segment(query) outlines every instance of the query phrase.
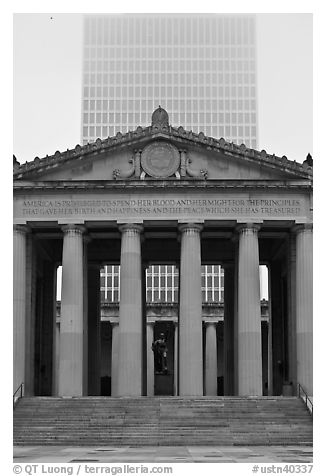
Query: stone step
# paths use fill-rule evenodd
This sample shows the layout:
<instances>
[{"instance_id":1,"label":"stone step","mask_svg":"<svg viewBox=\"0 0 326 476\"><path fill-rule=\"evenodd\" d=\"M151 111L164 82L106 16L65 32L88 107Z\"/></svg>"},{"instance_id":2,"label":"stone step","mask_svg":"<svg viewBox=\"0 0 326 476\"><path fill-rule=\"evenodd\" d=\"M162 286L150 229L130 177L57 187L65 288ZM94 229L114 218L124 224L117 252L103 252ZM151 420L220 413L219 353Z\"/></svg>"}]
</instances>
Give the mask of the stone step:
<instances>
[{"instance_id":1,"label":"stone step","mask_svg":"<svg viewBox=\"0 0 326 476\"><path fill-rule=\"evenodd\" d=\"M297 397L254 397L250 398L240 397L204 397L200 398L164 397L117 398L103 397L60 398L52 397L24 397L18 404L14 412L14 442L18 445L33 445L37 444L48 445L132 445L136 446L147 445L229 445L312 444L312 421L309 413Z\"/></svg>"}]
</instances>

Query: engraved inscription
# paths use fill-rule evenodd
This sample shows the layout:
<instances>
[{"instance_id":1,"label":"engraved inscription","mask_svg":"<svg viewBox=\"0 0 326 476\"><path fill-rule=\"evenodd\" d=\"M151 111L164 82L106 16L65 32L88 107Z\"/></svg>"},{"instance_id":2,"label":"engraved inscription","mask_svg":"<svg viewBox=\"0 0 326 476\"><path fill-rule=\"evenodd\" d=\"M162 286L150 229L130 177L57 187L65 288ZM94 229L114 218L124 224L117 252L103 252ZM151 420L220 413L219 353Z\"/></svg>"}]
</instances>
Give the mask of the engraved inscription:
<instances>
[{"instance_id":1,"label":"engraved inscription","mask_svg":"<svg viewBox=\"0 0 326 476\"><path fill-rule=\"evenodd\" d=\"M52 217L83 216L114 217L125 216L147 218L147 217L194 216L212 218L248 216L265 218L298 216L304 214L303 200L297 199L268 199L208 198L183 199L179 198L150 198L122 199L83 199L61 200L23 200L21 205L23 217Z\"/></svg>"}]
</instances>

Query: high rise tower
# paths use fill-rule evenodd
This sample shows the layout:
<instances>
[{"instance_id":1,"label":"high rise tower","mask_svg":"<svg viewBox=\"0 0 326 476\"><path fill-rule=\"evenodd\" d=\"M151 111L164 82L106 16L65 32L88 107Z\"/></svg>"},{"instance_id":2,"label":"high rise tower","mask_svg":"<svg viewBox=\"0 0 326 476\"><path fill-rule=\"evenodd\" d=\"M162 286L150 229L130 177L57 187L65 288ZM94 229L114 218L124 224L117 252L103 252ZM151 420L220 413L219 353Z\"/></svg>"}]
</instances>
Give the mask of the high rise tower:
<instances>
[{"instance_id":1,"label":"high rise tower","mask_svg":"<svg viewBox=\"0 0 326 476\"><path fill-rule=\"evenodd\" d=\"M255 19L252 15L177 14L124 14L118 15L85 16L82 118L82 139L83 143L135 129L139 125L148 126L152 112L159 104L168 111L171 124L175 126L182 125L185 129L215 137L221 137L239 144L244 143L249 147L257 148L256 56Z\"/></svg>"},{"instance_id":2,"label":"high rise tower","mask_svg":"<svg viewBox=\"0 0 326 476\"><path fill-rule=\"evenodd\" d=\"M150 124L152 112L159 104L168 111L171 124L215 137L221 137L239 144L244 143L249 147L257 148L256 58L256 40L255 19L254 15L180 14L121 14L117 15L86 15L84 21L84 46L82 120L82 144L93 141L98 137L103 138ZM173 273L177 274L176 268L171 266L150 266L147 272L147 299L152 302L177 300L177 288L173 289ZM202 266L202 302L224 301L224 276L220 265ZM119 301L119 266L105 266L101 272L101 284L102 300Z\"/></svg>"}]
</instances>

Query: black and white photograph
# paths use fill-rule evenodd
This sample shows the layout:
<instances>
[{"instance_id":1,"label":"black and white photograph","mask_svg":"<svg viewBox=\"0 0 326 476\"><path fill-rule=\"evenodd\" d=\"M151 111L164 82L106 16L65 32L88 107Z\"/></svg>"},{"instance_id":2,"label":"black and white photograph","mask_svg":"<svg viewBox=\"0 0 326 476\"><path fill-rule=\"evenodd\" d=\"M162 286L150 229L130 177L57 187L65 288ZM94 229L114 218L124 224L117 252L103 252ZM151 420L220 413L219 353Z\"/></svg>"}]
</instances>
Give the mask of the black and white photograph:
<instances>
[{"instance_id":1,"label":"black and white photograph","mask_svg":"<svg viewBox=\"0 0 326 476\"><path fill-rule=\"evenodd\" d=\"M313 472L313 13L172 12L155 13L149 4L147 11L65 13L13 13L13 241L12 250L13 304L12 311L13 345L13 468L15 474L85 474L154 472L168 474L186 474L187 467L212 474L242 467L255 474L274 472L274 465L290 472Z\"/></svg>"}]
</instances>

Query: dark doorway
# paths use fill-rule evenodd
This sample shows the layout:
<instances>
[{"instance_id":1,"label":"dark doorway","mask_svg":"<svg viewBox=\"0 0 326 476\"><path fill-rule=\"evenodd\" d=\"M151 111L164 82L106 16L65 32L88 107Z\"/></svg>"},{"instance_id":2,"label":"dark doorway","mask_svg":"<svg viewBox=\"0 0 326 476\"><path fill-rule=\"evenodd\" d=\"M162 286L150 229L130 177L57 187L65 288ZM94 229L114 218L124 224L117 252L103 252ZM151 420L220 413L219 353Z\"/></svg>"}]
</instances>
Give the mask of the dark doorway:
<instances>
[{"instance_id":1,"label":"dark doorway","mask_svg":"<svg viewBox=\"0 0 326 476\"><path fill-rule=\"evenodd\" d=\"M154 395L165 395L169 396L173 395L174 371L174 326L173 322L169 321L167 322L156 322L154 328L154 342L159 338L162 333L166 342L167 350L167 371L163 372L155 371L154 378Z\"/></svg>"}]
</instances>

